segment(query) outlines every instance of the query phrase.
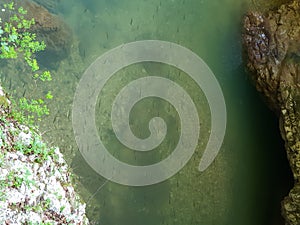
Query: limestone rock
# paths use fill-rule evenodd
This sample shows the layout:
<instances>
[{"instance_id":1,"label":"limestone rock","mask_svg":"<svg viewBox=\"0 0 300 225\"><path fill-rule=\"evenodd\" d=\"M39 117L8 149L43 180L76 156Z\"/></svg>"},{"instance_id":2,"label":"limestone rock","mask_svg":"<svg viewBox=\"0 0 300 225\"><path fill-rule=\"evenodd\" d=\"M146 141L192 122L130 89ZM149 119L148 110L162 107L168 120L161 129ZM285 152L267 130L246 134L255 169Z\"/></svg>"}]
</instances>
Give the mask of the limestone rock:
<instances>
[{"instance_id":1,"label":"limestone rock","mask_svg":"<svg viewBox=\"0 0 300 225\"><path fill-rule=\"evenodd\" d=\"M0 224L52 224L56 225L63 224L71 224L86 225L90 224L85 213L85 204L75 191L72 180L72 175L68 166L65 161L63 156L58 148L53 148L49 147L43 142L42 138L37 132L32 130L16 121L10 113L10 104L0 85L0 97L6 98L7 104L0 104L0 199ZM41 158L42 154L46 157Z\"/></svg>"}]
</instances>

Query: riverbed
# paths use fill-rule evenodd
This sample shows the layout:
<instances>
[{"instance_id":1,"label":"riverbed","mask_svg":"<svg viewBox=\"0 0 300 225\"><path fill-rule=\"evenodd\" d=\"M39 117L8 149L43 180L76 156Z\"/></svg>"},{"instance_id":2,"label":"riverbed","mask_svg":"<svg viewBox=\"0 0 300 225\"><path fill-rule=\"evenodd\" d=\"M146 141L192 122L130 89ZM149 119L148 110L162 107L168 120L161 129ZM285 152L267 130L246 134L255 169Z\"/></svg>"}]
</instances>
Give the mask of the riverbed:
<instances>
[{"instance_id":1,"label":"riverbed","mask_svg":"<svg viewBox=\"0 0 300 225\"><path fill-rule=\"evenodd\" d=\"M76 176L77 187L87 204L87 214L92 224L111 225L130 225L134 224L155 225L224 225L283 224L280 220L280 201L289 189L288 179L290 174L276 120L270 110L266 107L249 80L243 64L240 30L243 14L248 10L256 7L251 0L210 0L142 0L125 1L109 0L75 0L73 1L61 1L57 6L56 12L72 28L73 36L70 55L55 68L50 68L54 80L44 88L51 89L54 97L49 104L51 114L43 120L40 126L46 140L60 147ZM126 67L116 73L99 94L96 105L95 118L98 133L105 145L115 157L130 164L145 165L154 163L167 157L177 144L180 133L180 119L176 111L168 102L154 98L147 98L132 109L130 120L132 132L141 139L149 136L148 123L152 117L157 116L163 118L169 128L166 140L152 152L139 154L124 146L114 135L110 119L110 110L113 100L121 89L134 79L156 75L169 79L179 84L188 92L196 106L201 128L195 153L184 167L177 173L165 181L147 186L134 187L113 182L95 172L83 158L75 141L72 123L72 110L74 94L82 76L88 67L99 57L113 48L126 43L143 40L161 40L178 44L197 54L207 65L215 76L222 90L226 106L227 115L226 133L219 152L212 164L206 170L199 172L198 166L209 138L211 119L210 109L205 94L185 72L171 66L152 62L142 63ZM38 92L43 92L43 86L36 87L30 80L13 74L14 70L10 70L12 74L2 74L4 85L21 93L25 90L28 97Z\"/></svg>"}]
</instances>

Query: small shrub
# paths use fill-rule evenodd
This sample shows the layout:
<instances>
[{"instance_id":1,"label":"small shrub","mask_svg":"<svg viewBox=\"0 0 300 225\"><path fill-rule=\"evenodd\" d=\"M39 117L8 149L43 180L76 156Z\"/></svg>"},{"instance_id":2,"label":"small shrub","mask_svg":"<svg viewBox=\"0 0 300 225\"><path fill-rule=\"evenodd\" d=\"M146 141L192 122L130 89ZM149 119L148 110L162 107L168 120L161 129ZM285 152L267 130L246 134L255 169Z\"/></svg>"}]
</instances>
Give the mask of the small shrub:
<instances>
[{"instance_id":1,"label":"small shrub","mask_svg":"<svg viewBox=\"0 0 300 225\"><path fill-rule=\"evenodd\" d=\"M34 54L40 51L43 51L46 47L45 43L36 40L36 34L31 31L31 27L35 24L34 18L30 19L26 19L25 16L28 12L22 7L16 8L14 2L3 5L3 11L9 16L5 20L0 18L0 59L4 59L8 60L12 59L21 58L28 65L31 70L32 76L34 80L49 81L53 80L48 70L38 73L40 68ZM14 101L14 105L20 110L13 112L13 116L22 123L33 126L35 119L40 120L42 116L50 114L49 113L45 100L54 98L50 92L48 92L43 99L31 99L21 98L18 102Z\"/></svg>"}]
</instances>

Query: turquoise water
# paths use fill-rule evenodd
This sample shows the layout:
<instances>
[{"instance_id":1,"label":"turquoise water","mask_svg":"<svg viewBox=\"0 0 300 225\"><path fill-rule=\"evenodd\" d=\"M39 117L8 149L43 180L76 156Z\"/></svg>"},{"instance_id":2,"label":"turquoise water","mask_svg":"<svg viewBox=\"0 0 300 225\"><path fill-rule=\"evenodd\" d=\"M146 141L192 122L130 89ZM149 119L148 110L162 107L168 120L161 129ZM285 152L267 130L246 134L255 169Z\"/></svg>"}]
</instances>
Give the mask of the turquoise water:
<instances>
[{"instance_id":1,"label":"turquoise water","mask_svg":"<svg viewBox=\"0 0 300 225\"><path fill-rule=\"evenodd\" d=\"M280 173L281 169L287 169L282 146L277 127L276 120L260 100L258 95L247 78L242 61L240 34L241 19L246 10L252 7L250 0L235 1L231 0L155 0L151 1L141 0L126 1L108 0L76 0L59 2L57 12L73 30L71 55L60 63L59 69L51 71L55 80L49 86L55 96L50 105L51 115L45 119L41 125L45 138L59 146L78 177L77 186L87 204L88 217L94 224L109 225L226 225L281 224L279 200L288 190L284 185L280 186L286 175ZM223 91L227 108L227 129L224 141L219 154L211 166L201 174L197 168L207 141L210 124L210 113L207 102L202 92L188 76L178 69L156 63L146 63L130 66L116 73L99 95L97 105L102 106L96 109L96 119L99 135L116 158L135 165L148 165L167 157L177 143L180 129L179 119L174 108L167 102L153 98L146 99L132 109L130 121L133 133L142 139L149 135L148 123L151 118L158 115L163 118L168 125L168 133L164 142L153 152L139 154L126 148L117 140L112 131L109 114L112 101L120 89L133 79L154 74L159 74L176 82L186 89L196 104L200 119L201 127L199 142L195 153L187 165L176 175L161 183L145 187L132 187L120 185L106 180L91 169L81 156L75 143L71 120L71 112L74 93L80 78L87 67L99 56L118 45L132 41L154 39L173 42L188 48L201 57L209 66L217 78ZM1 75L6 86L13 90L17 89L19 94L26 90L26 96L44 91L27 80L19 76L10 79L4 71ZM18 73L17 68L9 68L11 76Z\"/></svg>"}]
</instances>

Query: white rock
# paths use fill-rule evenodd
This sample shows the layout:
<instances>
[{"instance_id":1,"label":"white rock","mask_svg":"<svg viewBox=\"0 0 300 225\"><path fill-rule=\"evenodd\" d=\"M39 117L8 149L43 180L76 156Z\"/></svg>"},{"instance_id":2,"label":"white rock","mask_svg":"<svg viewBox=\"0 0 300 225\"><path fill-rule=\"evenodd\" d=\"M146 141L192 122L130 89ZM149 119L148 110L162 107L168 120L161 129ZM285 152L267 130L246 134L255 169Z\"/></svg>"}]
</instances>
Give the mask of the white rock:
<instances>
[{"instance_id":1,"label":"white rock","mask_svg":"<svg viewBox=\"0 0 300 225\"><path fill-rule=\"evenodd\" d=\"M30 212L28 216L29 216L31 222L36 223L42 222L41 221L41 217L39 216L40 215L34 212Z\"/></svg>"},{"instance_id":2,"label":"white rock","mask_svg":"<svg viewBox=\"0 0 300 225\"><path fill-rule=\"evenodd\" d=\"M29 146L32 140L32 136L30 132L25 133L24 131L21 131L18 136L18 139L23 145L28 146Z\"/></svg>"},{"instance_id":3,"label":"white rock","mask_svg":"<svg viewBox=\"0 0 300 225\"><path fill-rule=\"evenodd\" d=\"M6 193L7 197L9 203L17 203L22 202L26 199L25 198L24 194L20 193L19 191L15 189L10 189L12 190Z\"/></svg>"},{"instance_id":4,"label":"white rock","mask_svg":"<svg viewBox=\"0 0 300 225\"><path fill-rule=\"evenodd\" d=\"M85 216L85 205L79 202L79 198L71 184L68 172L68 167L63 157L58 148L53 151L55 155L42 163L35 163L36 155L25 155L19 151L13 152L7 151L0 163L0 180L5 181L8 175L20 177L22 182L19 188L8 186L0 190L3 194L0 203L0 224L4 224L8 220L10 225L17 224L15 225L24 224L29 221L39 224L45 219L45 211L22 211L17 207L30 206L43 206L42 200L50 199L50 205L48 209L52 210L63 216L68 220L74 220L75 224L90 224ZM0 131L3 134L0 140L0 144L16 144L8 142L7 137L12 134L16 134L14 141L19 141L24 145L28 146L33 139L41 142L41 139L34 134L25 126L20 126L15 121L0 127ZM58 224L50 218L48 222L52 224ZM16 204L16 208L10 208L9 204ZM4 93L0 86L0 95ZM69 183L71 185L65 185ZM64 183L64 188L62 185Z\"/></svg>"}]
</instances>

